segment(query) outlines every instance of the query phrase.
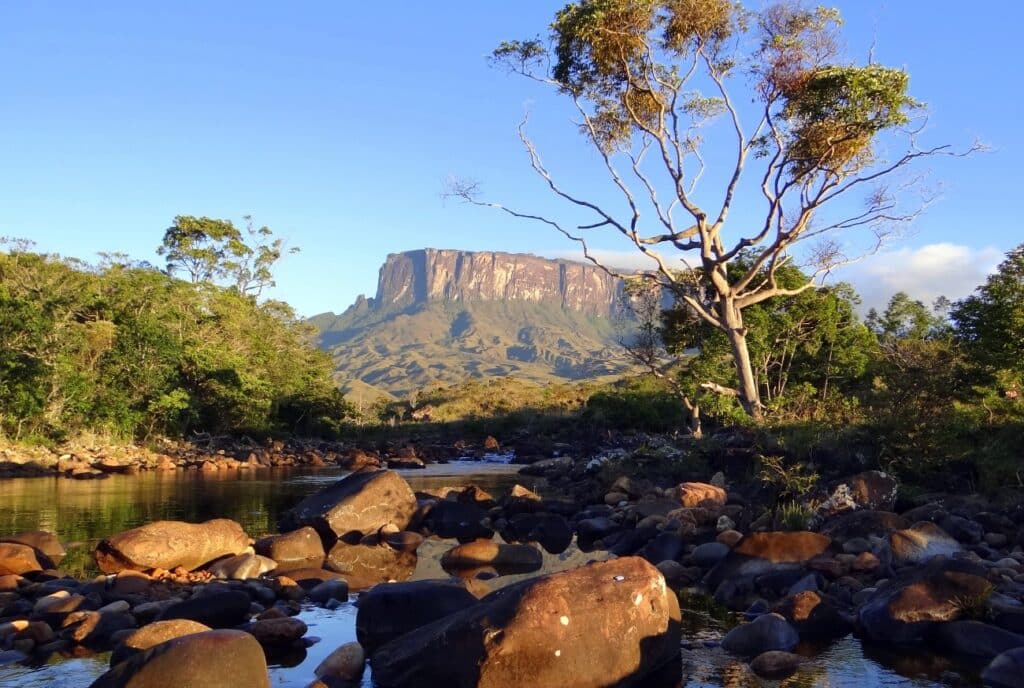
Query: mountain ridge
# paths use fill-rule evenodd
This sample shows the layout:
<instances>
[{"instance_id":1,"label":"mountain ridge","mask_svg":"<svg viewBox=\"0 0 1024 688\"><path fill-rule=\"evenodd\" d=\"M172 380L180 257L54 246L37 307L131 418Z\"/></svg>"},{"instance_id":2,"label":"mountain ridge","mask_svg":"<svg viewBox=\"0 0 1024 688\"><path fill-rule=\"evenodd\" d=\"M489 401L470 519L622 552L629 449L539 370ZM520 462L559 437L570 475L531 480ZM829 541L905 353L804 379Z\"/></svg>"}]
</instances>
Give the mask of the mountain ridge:
<instances>
[{"instance_id":1,"label":"mountain ridge","mask_svg":"<svg viewBox=\"0 0 1024 688\"><path fill-rule=\"evenodd\" d=\"M339 382L365 392L367 386L400 396L433 384L451 384L469 377L510 375L537 382L597 379L616 376L631 368L618 343L629 310L624 308L622 281L597 267L578 262L505 252L478 252L428 248L389 254L380 270L375 297L360 296L343 313L324 312L308 319L319 331L318 344L333 355Z\"/></svg>"}]
</instances>

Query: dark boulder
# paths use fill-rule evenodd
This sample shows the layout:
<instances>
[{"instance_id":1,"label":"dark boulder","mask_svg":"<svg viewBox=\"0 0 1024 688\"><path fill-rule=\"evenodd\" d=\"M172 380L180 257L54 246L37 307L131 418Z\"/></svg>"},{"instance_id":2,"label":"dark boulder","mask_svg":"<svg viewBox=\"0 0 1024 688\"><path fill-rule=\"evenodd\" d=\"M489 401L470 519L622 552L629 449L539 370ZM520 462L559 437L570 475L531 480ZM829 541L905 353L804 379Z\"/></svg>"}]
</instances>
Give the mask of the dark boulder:
<instances>
[{"instance_id":1,"label":"dark boulder","mask_svg":"<svg viewBox=\"0 0 1024 688\"><path fill-rule=\"evenodd\" d=\"M377 585L360 595L356 620L356 632L358 641L367 652L372 652L377 648L403 634L478 603L478 599L463 586L454 582L435 580L420 581Z\"/></svg>"},{"instance_id":2,"label":"dark boulder","mask_svg":"<svg viewBox=\"0 0 1024 688\"><path fill-rule=\"evenodd\" d=\"M248 620L251 600L247 593L237 590L225 590L212 592L203 592L168 607L159 615L157 620L188 619L215 628L228 628L240 625Z\"/></svg>"},{"instance_id":3,"label":"dark boulder","mask_svg":"<svg viewBox=\"0 0 1024 688\"><path fill-rule=\"evenodd\" d=\"M567 520L562 515L546 513L537 513L533 514L519 514L509 519L507 527L501 530L500 534L505 541L510 543L521 542L536 542L549 553L558 554L566 550L572 541L573 531Z\"/></svg>"},{"instance_id":4,"label":"dark boulder","mask_svg":"<svg viewBox=\"0 0 1024 688\"><path fill-rule=\"evenodd\" d=\"M992 660L998 655L1009 650L1024 647L1024 635L1016 634L998 627L974 620L963 620L937 624L928 639L931 644L942 652L988 661Z\"/></svg>"},{"instance_id":5,"label":"dark boulder","mask_svg":"<svg viewBox=\"0 0 1024 688\"><path fill-rule=\"evenodd\" d=\"M981 674L984 685L988 688L1020 688L1024 674L1024 648L1018 648L1004 652L991 661Z\"/></svg>"}]
</instances>

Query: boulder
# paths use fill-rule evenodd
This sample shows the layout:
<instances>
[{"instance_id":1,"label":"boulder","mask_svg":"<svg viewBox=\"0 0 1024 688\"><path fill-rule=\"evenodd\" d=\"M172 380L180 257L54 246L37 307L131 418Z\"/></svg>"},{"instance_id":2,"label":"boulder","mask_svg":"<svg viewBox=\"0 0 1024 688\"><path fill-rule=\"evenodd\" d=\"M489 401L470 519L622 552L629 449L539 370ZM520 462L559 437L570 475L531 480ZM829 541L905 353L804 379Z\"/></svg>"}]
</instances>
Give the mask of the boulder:
<instances>
[{"instance_id":1,"label":"boulder","mask_svg":"<svg viewBox=\"0 0 1024 688\"><path fill-rule=\"evenodd\" d=\"M683 482L677 488L679 502L685 508L693 508L698 507L714 509L725 505L727 497L725 489L708 483L692 482Z\"/></svg>"},{"instance_id":2,"label":"boulder","mask_svg":"<svg viewBox=\"0 0 1024 688\"><path fill-rule=\"evenodd\" d=\"M350 642L341 646L329 654L316 668L314 674L321 679L336 679L346 682L355 682L360 679L365 669L366 656L364 651L358 642Z\"/></svg>"},{"instance_id":3,"label":"boulder","mask_svg":"<svg viewBox=\"0 0 1024 688\"><path fill-rule=\"evenodd\" d=\"M984 569L971 563L952 560L937 560L922 568L911 570L897 577L878 589L858 610L858 624L868 638L879 642L900 645L920 643L937 623L953 621L962 618L966 607L982 605L991 593L991 586L984 577Z\"/></svg>"},{"instance_id":4,"label":"boulder","mask_svg":"<svg viewBox=\"0 0 1024 688\"><path fill-rule=\"evenodd\" d=\"M792 594L776 606L775 610L793 626L801 636L813 639L827 638L844 636L852 630L852 621L846 614L842 614L834 601L818 592L809 590Z\"/></svg>"},{"instance_id":5,"label":"boulder","mask_svg":"<svg viewBox=\"0 0 1024 688\"><path fill-rule=\"evenodd\" d=\"M926 521L921 521L905 529L895 531L890 536L890 544L894 564L898 566L913 565L920 565L937 556L951 556L961 550L960 544L936 524Z\"/></svg>"},{"instance_id":6,"label":"boulder","mask_svg":"<svg viewBox=\"0 0 1024 688\"><path fill-rule=\"evenodd\" d=\"M447 571L466 569L488 566L508 572L530 572L538 570L543 565L543 556L539 550L530 545L514 544L500 544L490 540L476 540L476 541L454 547L443 555L441 561L442 567Z\"/></svg>"},{"instance_id":7,"label":"boulder","mask_svg":"<svg viewBox=\"0 0 1024 688\"><path fill-rule=\"evenodd\" d=\"M744 657L753 657L769 651L789 651L799 643L799 634L780 614L765 614L758 617L752 622L735 627L722 639L722 648L731 653Z\"/></svg>"},{"instance_id":8,"label":"boulder","mask_svg":"<svg viewBox=\"0 0 1024 688\"><path fill-rule=\"evenodd\" d=\"M325 553L322 541L314 528L306 526L291 532L262 538L256 542L254 548L256 553L269 558L277 562L277 571L283 571L312 567L317 568L321 567L325 557Z\"/></svg>"},{"instance_id":9,"label":"boulder","mask_svg":"<svg viewBox=\"0 0 1024 688\"><path fill-rule=\"evenodd\" d=\"M437 500L423 508L420 526L428 532L443 538L454 538L464 542L480 538L490 538L493 534L493 530L483 525L482 521L486 518L487 512L481 507L475 504L446 500Z\"/></svg>"},{"instance_id":10,"label":"boulder","mask_svg":"<svg viewBox=\"0 0 1024 688\"><path fill-rule=\"evenodd\" d=\"M1018 648L1004 652L991 661L983 671L981 676L985 686L989 688L1019 688L1021 684L1021 679L1024 674L1024 648Z\"/></svg>"},{"instance_id":11,"label":"boulder","mask_svg":"<svg viewBox=\"0 0 1024 688\"><path fill-rule=\"evenodd\" d=\"M709 569L717 564L725 558L732 549L727 545L717 541L704 543L696 546L690 556L693 564L702 568Z\"/></svg>"},{"instance_id":12,"label":"boulder","mask_svg":"<svg viewBox=\"0 0 1024 688\"><path fill-rule=\"evenodd\" d=\"M906 528L910 525L909 521L892 512L871 510L857 510L841 514L829 519L822 526L819 532L824 535L840 542L855 538L882 537L887 537L894 531Z\"/></svg>"},{"instance_id":13,"label":"boulder","mask_svg":"<svg viewBox=\"0 0 1024 688\"><path fill-rule=\"evenodd\" d=\"M360 645L369 652L403 634L478 603L478 599L462 585L450 581L434 580L376 585L359 597L356 621L356 635Z\"/></svg>"},{"instance_id":14,"label":"boulder","mask_svg":"<svg viewBox=\"0 0 1024 688\"><path fill-rule=\"evenodd\" d=\"M24 544L9 542L4 543L0 542L0 575L24 575L54 568L54 564L42 553L30 546Z\"/></svg>"},{"instance_id":15,"label":"boulder","mask_svg":"<svg viewBox=\"0 0 1024 688\"><path fill-rule=\"evenodd\" d=\"M407 482L396 472L389 470L364 470L349 475L335 483L309 496L283 515L281 519L282 531L290 531L309 525L317 531L326 545L331 545L341 537L354 533L363 535L375 532L391 522L401 529L406 527L416 509L415 497Z\"/></svg>"},{"instance_id":16,"label":"boulder","mask_svg":"<svg viewBox=\"0 0 1024 688\"><path fill-rule=\"evenodd\" d=\"M751 661L750 668L758 676L773 680L781 680L795 673L804 659L799 655L782 651L768 651L759 655Z\"/></svg>"},{"instance_id":17,"label":"boulder","mask_svg":"<svg viewBox=\"0 0 1024 688\"><path fill-rule=\"evenodd\" d=\"M110 663L112 667L132 656L169 640L187 635L209 631L210 627L200 623L186 619L177 619L155 622L142 627L125 636L111 654Z\"/></svg>"},{"instance_id":18,"label":"boulder","mask_svg":"<svg viewBox=\"0 0 1024 688\"><path fill-rule=\"evenodd\" d=\"M286 578L293 581L306 590L311 590L326 581L335 580L340 580L345 583L345 578L340 572L319 568L305 568L299 569L291 570L284 574L279 573L278 579Z\"/></svg>"},{"instance_id":19,"label":"boulder","mask_svg":"<svg viewBox=\"0 0 1024 688\"><path fill-rule=\"evenodd\" d=\"M562 515L546 513L524 513L516 515L509 519L507 527L500 531L502 538L508 543L521 542L536 542L546 551L553 554L558 554L565 551L572 541L573 531L567 520Z\"/></svg>"},{"instance_id":20,"label":"boulder","mask_svg":"<svg viewBox=\"0 0 1024 688\"><path fill-rule=\"evenodd\" d=\"M255 638L248 633L232 630L214 630L174 638L135 655L116 665L91 684L90 688L156 688L198 686L205 688L271 688L264 652Z\"/></svg>"},{"instance_id":21,"label":"boulder","mask_svg":"<svg viewBox=\"0 0 1024 688\"><path fill-rule=\"evenodd\" d=\"M716 598L722 603L733 608L741 608L747 604L746 595L752 592L754 578L765 575L801 571L808 562L830 550L831 541L828 537L812 532L763 532L746 535L729 552L704 578L704 583L710 590L714 590Z\"/></svg>"},{"instance_id":22,"label":"boulder","mask_svg":"<svg viewBox=\"0 0 1024 688\"><path fill-rule=\"evenodd\" d=\"M481 602L401 636L378 649L371 658L375 685L381 688L475 686L496 688L506 686L557 686L568 688L614 685L639 680L679 656L680 616L677 598L654 567L641 558L624 558L590 564L576 569L524 581L487 595Z\"/></svg>"},{"instance_id":23,"label":"boulder","mask_svg":"<svg viewBox=\"0 0 1024 688\"><path fill-rule=\"evenodd\" d=\"M158 615L158 620L187 619L201 623L214 628L226 628L236 626L248 620L251 600L248 594L239 590L219 590L212 592L202 592L186 600L170 605Z\"/></svg>"},{"instance_id":24,"label":"boulder","mask_svg":"<svg viewBox=\"0 0 1024 688\"><path fill-rule=\"evenodd\" d=\"M118 612L80 611L68 615L64 621L64 634L67 638L84 647L97 652L106 651L112 647L114 635L137 628L136 620L132 615L125 612Z\"/></svg>"},{"instance_id":25,"label":"boulder","mask_svg":"<svg viewBox=\"0 0 1024 688\"><path fill-rule=\"evenodd\" d=\"M101 571L110 574L127 569L148 570L159 568L170 570L179 567L191 571L221 557L239 554L245 551L249 545L248 537L237 522L226 519L215 519L199 524L193 524L175 521L159 521L117 534L100 542L95 551L95 559Z\"/></svg>"},{"instance_id":26,"label":"boulder","mask_svg":"<svg viewBox=\"0 0 1024 688\"><path fill-rule=\"evenodd\" d=\"M291 645L302 638L308 630L307 625L299 619L289 616L257 620L247 630L264 646L282 646Z\"/></svg>"},{"instance_id":27,"label":"boulder","mask_svg":"<svg viewBox=\"0 0 1024 688\"><path fill-rule=\"evenodd\" d=\"M244 553L239 555L217 560L206 568L217 579L246 580L258 578L265 573L275 570L278 565L275 561L267 557L251 553Z\"/></svg>"},{"instance_id":28,"label":"boulder","mask_svg":"<svg viewBox=\"0 0 1024 688\"><path fill-rule=\"evenodd\" d=\"M8 542L26 545L33 548L47 557L55 564L59 564L65 555L65 550L55 534L45 531L26 531L10 535L0 536L0 543Z\"/></svg>"},{"instance_id":29,"label":"boulder","mask_svg":"<svg viewBox=\"0 0 1024 688\"><path fill-rule=\"evenodd\" d=\"M329 604L332 600L347 601L349 593L349 587L347 582L343 579L324 580L311 589L310 588L308 595L311 600L319 604L325 605Z\"/></svg>"},{"instance_id":30,"label":"boulder","mask_svg":"<svg viewBox=\"0 0 1024 688\"><path fill-rule=\"evenodd\" d=\"M329 550L324 567L342 575L347 582L351 590L361 590L383 582L407 580L416 568L417 556L414 552L399 551L384 543L374 545L354 544L339 541Z\"/></svg>"},{"instance_id":31,"label":"boulder","mask_svg":"<svg viewBox=\"0 0 1024 688\"><path fill-rule=\"evenodd\" d=\"M937 624L929 638L930 643L943 652L988 661L1002 653L1015 648L1024 648L1024 636L976 620L963 620Z\"/></svg>"}]
</instances>

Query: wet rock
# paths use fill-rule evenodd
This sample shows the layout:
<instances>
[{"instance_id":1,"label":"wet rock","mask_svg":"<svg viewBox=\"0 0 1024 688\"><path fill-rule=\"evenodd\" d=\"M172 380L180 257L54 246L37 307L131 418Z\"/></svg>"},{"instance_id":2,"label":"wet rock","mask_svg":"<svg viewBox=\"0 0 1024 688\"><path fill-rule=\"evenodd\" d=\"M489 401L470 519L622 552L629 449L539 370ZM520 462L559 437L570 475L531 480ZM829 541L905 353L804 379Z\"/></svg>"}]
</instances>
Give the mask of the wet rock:
<instances>
[{"instance_id":1,"label":"wet rock","mask_svg":"<svg viewBox=\"0 0 1024 688\"><path fill-rule=\"evenodd\" d=\"M1024 635L1016 634L1001 628L978 621L964 620L938 624L929 636L930 643L940 651L987 661L1006 651L1024 646Z\"/></svg>"},{"instance_id":2,"label":"wet rock","mask_svg":"<svg viewBox=\"0 0 1024 688\"><path fill-rule=\"evenodd\" d=\"M349 588L347 581L341 579L325 580L311 589L308 594L310 599L319 604L327 604L333 600L337 600L343 602L348 600Z\"/></svg>"},{"instance_id":3,"label":"wet rock","mask_svg":"<svg viewBox=\"0 0 1024 688\"><path fill-rule=\"evenodd\" d=\"M336 679L354 682L360 679L365 669L366 656L364 651L358 642L350 642L341 646L328 655L316 668L314 674L321 679Z\"/></svg>"},{"instance_id":4,"label":"wet rock","mask_svg":"<svg viewBox=\"0 0 1024 688\"><path fill-rule=\"evenodd\" d=\"M133 616L127 613L102 613L97 610L71 613L65 620L65 635L78 644L94 651L104 651L109 649L113 644L113 637L120 632L136 628L137 624Z\"/></svg>"},{"instance_id":5,"label":"wet rock","mask_svg":"<svg viewBox=\"0 0 1024 688\"><path fill-rule=\"evenodd\" d=\"M769 651L789 651L799 643L799 634L780 614L764 614L749 623L738 626L730 631L722 640L721 645L728 652L745 657L753 657Z\"/></svg>"},{"instance_id":6,"label":"wet rock","mask_svg":"<svg viewBox=\"0 0 1024 688\"><path fill-rule=\"evenodd\" d=\"M837 605L831 599L816 591L809 590L792 594L775 607L775 611L785 618L796 630L800 636L811 638L828 638L844 636L852 630L852 620L846 615L841 613Z\"/></svg>"},{"instance_id":7,"label":"wet rock","mask_svg":"<svg viewBox=\"0 0 1024 688\"><path fill-rule=\"evenodd\" d=\"M482 521L486 518L487 512L478 505L446 500L439 500L427 507L422 517L421 524L428 531L443 538L453 538L462 541L469 541L479 538L487 538L493 536L493 530L483 525Z\"/></svg>"},{"instance_id":8,"label":"wet rock","mask_svg":"<svg viewBox=\"0 0 1024 688\"><path fill-rule=\"evenodd\" d=\"M166 688L170 686L202 686L206 688L271 688L264 653L260 645L252 635L241 631L229 630L214 630L171 639L133 656L118 664L91 684L90 688Z\"/></svg>"},{"instance_id":9,"label":"wet rock","mask_svg":"<svg viewBox=\"0 0 1024 688\"><path fill-rule=\"evenodd\" d=\"M702 568L709 569L716 565L728 555L731 549L728 545L718 542L709 542L696 546L690 556L693 564Z\"/></svg>"},{"instance_id":10,"label":"wet rock","mask_svg":"<svg viewBox=\"0 0 1024 688\"><path fill-rule=\"evenodd\" d=\"M714 589L727 578L756 575L772 571L799 568L812 559L826 552L831 542L826 536L813 532L802 531L798 532L755 532L744 536L715 567L708 574L705 584Z\"/></svg>"},{"instance_id":11,"label":"wet rock","mask_svg":"<svg viewBox=\"0 0 1024 688\"><path fill-rule=\"evenodd\" d=\"M417 557L415 553L399 551L386 544L369 545L357 544L351 545L339 540L330 550L325 561L325 568L341 573L351 590L361 590L383 582L407 580L416 568Z\"/></svg>"},{"instance_id":12,"label":"wet rock","mask_svg":"<svg viewBox=\"0 0 1024 688\"><path fill-rule=\"evenodd\" d=\"M961 550L959 543L936 524L926 521L922 521L902 530L895 531L890 536L890 545L895 565L920 565L937 556L951 556Z\"/></svg>"},{"instance_id":13,"label":"wet rock","mask_svg":"<svg viewBox=\"0 0 1024 688\"><path fill-rule=\"evenodd\" d=\"M40 552L32 547L24 544L9 542L0 542L0 575L22 575L40 572L44 570L54 568L53 562Z\"/></svg>"},{"instance_id":14,"label":"wet rock","mask_svg":"<svg viewBox=\"0 0 1024 688\"><path fill-rule=\"evenodd\" d=\"M214 628L227 628L239 625L248 620L251 600L247 593L237 590L227 590L197 594L188 599L169 606L159 616L157 620L187 619L201 623Z\"/></svg>"},{"instance_id":15,"label":"wet rock","mask_svg":"<svg viewBox=\"0 0 1024 688\"><path fill-rule=\"evenodd\" d=\"M208 566L207 570L215 577L219 579L242 580L256 579L265 573L276 570L277 564L273 559L251 553L245 553L239 555L221 559Z\"/></svg>"},{"instance_id":16,"label":"wet rock","mask_svg":"<svg viewBox=\"0 0 1024 688\"><path fill-rule=\"evenodd\" d=\"M975 521L959 516L950 514L943 518L938 524L942 529L956 540L965 544L976 544L981 542L985 534L983 526Z\"/></svg>"},{"instance_id":17,"label":"wet rock","mask_svg":"<svg viewBox=\"0 0 1024 688\"><path fill-rule=\"evenodd\" d=\"M600 516L581 520L576 524L578 539L581 545L588 548L595 542L612 534L620 530L622 526L605 516Z\"/></svg>"},{"instance_id":18,"label":"wet rock","mask_svg":"<svg viewBox=\"0 0 1024 688\"><path fill-rule=\"evenodd\" d=\"M516 514L510 519L506 528L500 531L502 538L508 543L521 542L536 542L549 553L556 554L564 552L572 541L573 531L567 520L558 514L542 513L524 514Z\"/></svg>"},{"instance_id":19,"label":"wet rock","mask_svg":"<svg viewBox=\"0 0 1024 688\"><path fill-rule=\"evenodd\" d=\"M239 524L227 519L215 519L199 524L193 524L175 521L159 521L117 534L100 542L94 553L97 564L103 573L116 573L125 569L142 570L182 568L191 571L221 557L239 554L246 550L249 543L247 535Z\"/></svg>"},{"instance_id":20,"label":"wet rock","mask_svg":"<svg viewBox=\"0 0 1024 688\"><path fill-rule=\"evenodd\" d=\"M377 650L370 659L375 683L382 688L416 685L426 688L460 686L554 686L577 688L637 681L678 656L680 639L678 601L655 568L641 558L627 558L594 563L569 571L531 579L491 593L478 604L405 634Z\"/></svg>"},{"instance_id":21,"label":"wet rock","mask_svg":"<svg viewBox=\"0 0 1024 688\"><path fill-rule=\"evenodd\" d=\"M356 621L356 634L360 644L369 652L403 634L473 605L479 600L462 585L447 581L424 580L420 581L377 585L360 596Z\"/></svg>"},{"instance_id":22,"label":"wet rock","mask_svg":"<svg viewBox=\"0 0 1024 688\"><path fill-rule=\"evenodd\" d=\"M267 557L277 562L277 570L284 571L311 567L316 568L321 567L325 558L325 551L319 535L313 527L305 526L288 533L262 538L255 543L254 548L257 554Z\"/></svg>"},{"instance_id":23,"label":"wet rock","mask_svg":"<svg viewBox=\"0 0 1024 688\"><path fill-rule=\"evenodd\" d=\"M53 563L59 565L66 552L55 534L45 531L26 531L10 535L0 536L0 543L8 542L26 545L45 555Z\"/></svg>"},{"instance_id":24,"label":"wet rock","mask_svg":"<svg viewBox=\"0 0 1024 688\"><path fill-rule=\"evenodd\" d=\"M991 661L982 673L982 680L987 688L1019 688L1021 684L1021 679L1024 674L1024 648L1018 648L1004 652Z\"/></svg>"},{"instance_id":25,"label":"wet rock","mask_svg":"<svg viewBox=\"0 0 1024 688\"><path fill-rule=\"evenodd\" d=\"M345 581L344 576L340 572L319 568L304 568L292 570L277 576L278 581L283 579L287 579L296 583L305 590L311 590L324 581L335 580L340 580Z\"/></svg>"},{"instance_id":26,"label":"wet rock","mask_svg":"<svg viewBox=\"0 0 1024 688\"><path fill-rule=\"evenodd\" d=\"M666 531L658 534L650 540L636 553L654 564L667 560L675 560L682 556L685 548L685 542L677 533Z\"/></svg>"},{"instance_id":27,"label":"wet rock","mask_svg":"<svg viewBox=\"0 0 1024 688\"><path fill-rule=\"evenodd\" d=\"M724 489L712 484L696 482L684 482L677 487L678 501L685 508L701 507L706 508L713 508L725 506L727 495Z\"/></svg>"},{"instance_id":28,"label":"wet rock","mask_svg":"<svg viewBox=\"0 0 1024 688\"><path fill-rule=\"evenodd\" d=\"M827 520L820 529L820 533L842 543L852 538L887 537L894 531L908 527L911 523L895 513L875 510L858 510L836 516Z\"/></svg>"},{"instance_id":29,"label":"wet rock","mask_svg":"<svg viewBox=\"0 0 1024 688\"><path fill-rule=\"evenodd\" d=\"M542 566L543 556L539 550L529 545L513 544L500 544L490 540L478 540L473 542L457 546L446 552L442 557L441 564L445 570L469 569L482 566L490 566L507 571L524 572L536 571Z\"/></svg>"},{"instance_id":30,"label":"wet rock","mask_svg":"<svg viewBox=\"0 0 1024 688\"><path fill-rule=\"evenodd\" d=\"M795 673L802 662L802 657L792 653L781 651L768 651L757 656L750 663L751 670L760 677L775 680L781 680Z\"/></svg>"},{"instance_id":31,"label":"wet rock","mask_svg":"<svg viewBox=\"0 0 1024 688\"><path fill-rule=\"evenodd\" d=\"M173 638L212 630L206 625L186 619L174 619L176 620L159 621L146 625L132 632L125 636L111 654L110 663L112 667L132 656Z\"/></svg>"},{"instance_id":32,"label":"wet rock","mask_svg":"<svg viewBox=\"0 0 1024 688\"><path fill-rule=\"evenodd\" d=\"M248 628L248 632L254 636L261 645L268 646L279 646L290 645L301 639L309 629L303 621L294 617L287 617L257 620Z\"/></svg>"},{"instance_id":33,"label":"wet rock","mask_svg":"<svg viewBox=\"0 0 1024 688\"><path fill-rule=\"evenodd\" d=\"M324 543L330 545L340 538L354 532L362 535L375 532L388 523L393 523L401 529L406 527L416 509L416 500L411 488L399 474L390 470L369 470L353 473L306 498L281 517L282 531L294 530L306 526L311 526L317 531Z\"/></svg>"},{"instance_id":34,"label":"wet rock","mask_svg":"<svg viewBox=\"0 0 1024 688\"><path fill-rule=\"evenodd\" d=\"M895 644L909 644L920 642L936 623L958 620L963 615L965 606L983 604L991 592L991 586L983 576L985 570L966 562L947 560L938 560L925 567L902 574L879 589L858 610L858 622L867 637L880 642Z\"/></svg>"}]
</instances>

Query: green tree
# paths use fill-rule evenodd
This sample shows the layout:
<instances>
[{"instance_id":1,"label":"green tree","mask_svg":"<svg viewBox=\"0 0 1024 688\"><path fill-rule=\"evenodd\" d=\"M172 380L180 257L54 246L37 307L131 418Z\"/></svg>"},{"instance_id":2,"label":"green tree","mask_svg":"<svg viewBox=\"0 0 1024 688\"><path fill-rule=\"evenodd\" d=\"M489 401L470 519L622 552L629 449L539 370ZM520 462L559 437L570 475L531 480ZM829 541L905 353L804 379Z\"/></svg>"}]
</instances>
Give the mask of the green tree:
<instances>
[{"instance_id":1,"label":"green tree","mask_svg":"<svg viewBox=\"0 0 1024 688\"><path fill-rule=\"evenodd\" d=\"M946 335L946 322L942 312L946 307L946 300L941 296L936 302L936 309L930 310L921 300L914 300L904 292L897 292L891 298L885 310L880 315L874 308L870 309L865 322L883 341L904 340L922 340Z\"/></svg>"},{"instance_id":2,"label":"green tree","mask_svg":"<svg viewBox=\"0 0 1024 688\"><path fill-rule=\"evenodd\" d=\"M562 186L552 177L522 126L519 131L533 168L556 195L594 217L575 231L552 219L480 201L476 183L453 181L448 193L473 203L499 208L515 216L543 221L579 243L588 259L601 264L589 248L586 230L605 229L621 235L652 261L653 276L704 322L725 336L734 373L728 389L717 381L718 388L737 398L748 416L762 417L762 387L750 349L747 310L769 300L794 296L813 288L817 279L848 259L828 235L866 229L873 246L920 212L920 203L908 207L885 179L923 157L950 153L945 146L920 149L907 127L919 104L907 94L908 73L872 63L858 67L841 56L838 47L838 12L785 1L751 13L732 0L584 0L566 5L553 19L550 47L538 39L503 42L493 53L494 60L510 70L554 87L577 107L583 133L620 194L619 204L585 199ZM817 244L805 253L811 266L803 283L783 286L779 272L793 261L794 248ZM737 204L761 214L734 227L729 216ZM695 261L695 269L679 272L659 250ZM881 139L902 151L891 157L875 153ZM742 252L752 257L742 272L729 268ZM700 189L701 178L721 182L711 194ZM863 206L843 200L862 194Z\"/></svg>"},{"instance_id":3,"label":"green tree","mask_svg":"<svg viewBox=\"0 0 1024 688\"><path fill-rule=\"evenodd\" d=\"M283 238L273 238L273 231L266 226L256 227L250 215L244 217L246 225L244 232L235 227L231 221L191 216L176 216L171 227L166 230L157 254L165 257L168 274L184 272L193 283L223 281L233 286L239 293L259 297L265 288L275 286L271 269L281 258L285 249ZM293 247L288 252L297 252L299 248Z\"/></svg>"},{"instance_id":4,"label":"green tree","mask_svg":"<svg viewBox=\"0 0 1024 688\"><path fill-rule=\"evenodd\" d=\"M1011 370L1024 375L1024 243L1009 252L998 268L974 294L956 303L952 310L952 317L955 323L957 337L963 342L974 359L989 368Z\"/></svg>"}]
</instances>

